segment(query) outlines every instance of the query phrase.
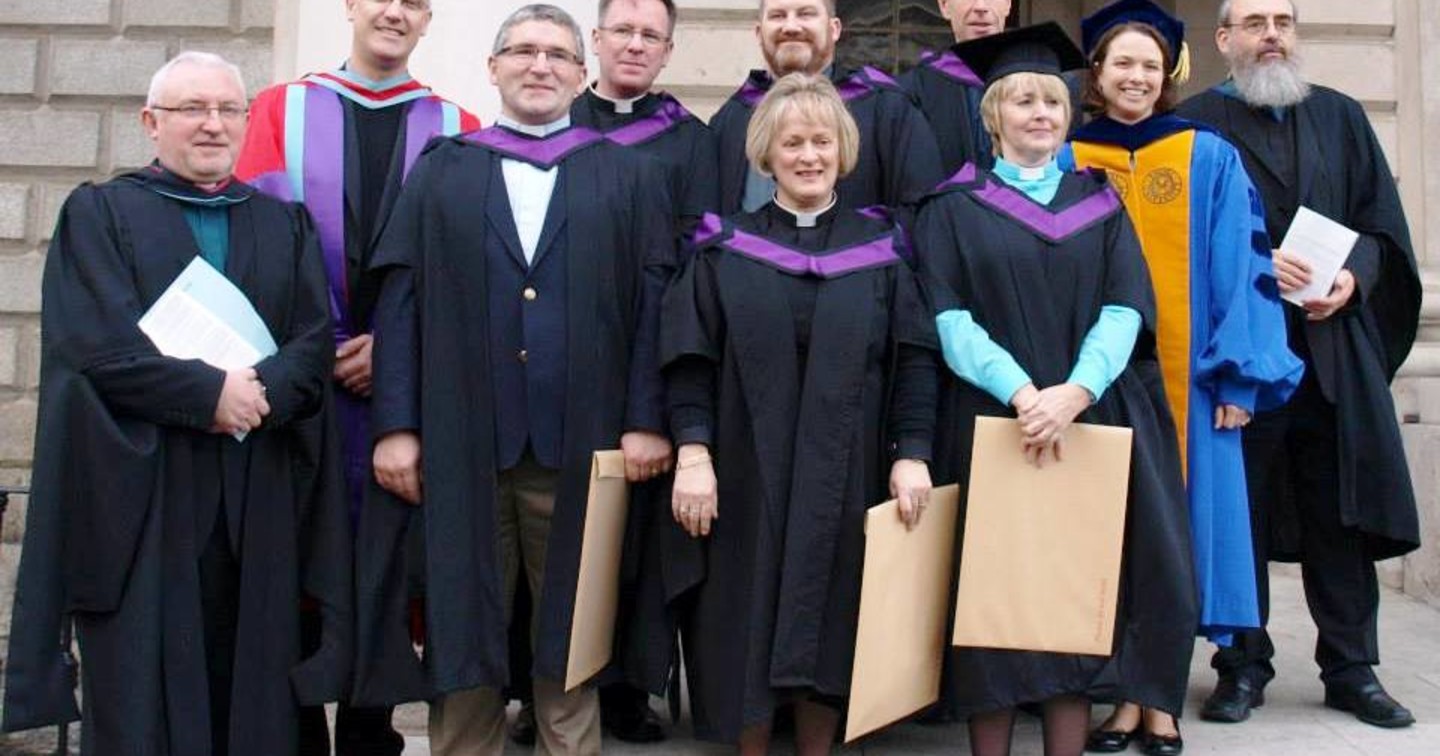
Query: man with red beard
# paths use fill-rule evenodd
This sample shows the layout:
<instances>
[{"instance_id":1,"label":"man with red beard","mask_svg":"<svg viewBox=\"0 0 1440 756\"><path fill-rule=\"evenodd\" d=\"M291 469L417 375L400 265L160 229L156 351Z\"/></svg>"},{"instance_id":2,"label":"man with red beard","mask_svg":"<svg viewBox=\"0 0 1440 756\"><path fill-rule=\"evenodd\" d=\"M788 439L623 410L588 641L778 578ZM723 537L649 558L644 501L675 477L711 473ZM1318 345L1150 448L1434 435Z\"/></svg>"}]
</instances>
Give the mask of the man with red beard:
<instances>
[{"instance_id":1,"label":"man with red beard","mask_svg":"<svg viewBox=\"0 0 1440 756\"><path fill-rule=\"evenodd\" d=\"M991 142L981 123L979 104L984 84L958 54L958 48L925 53L916 68L901 78L901 84L915 100L931 125L938 143L945 175L952 175L968 162L987 167L993 163ZM941 15L949 21L957 45L998 33L1004 29L1012 4L1011 0L937 0Z\"/></svg>"},{"instance_id":2,"label":"man with red beard","mask_svg":"<svg viewBox=\"0 0 1440 756\"><path fill-rule=\"evenodd\" d=\"M836 185L841 206L859 208L881 205L897 209L913 206L943 178L938 148L928 122L895 80L881 71L867 67L851 73L838 70L833 59L843 24L835 14L835 0L761 0L756 32L767 68L755 71L715 115L710 124L719 141L719 212L725 214L758 209L773 197L774 181L750 168L745 156L745 135L751 112L776 78L794 72L827 76L836 84L860 130L860 156L855 170Z\"/></svg>"},{"instance_id":3,"label":"man with red beard","mask_svg":"<svg viewBox=\"0 0 1440 756\"><path fill-rule=\"evenodd\" d=\"M1371 669L1379 660L1376 628L1379 594L1373 561L1405 554L1420 544L1416 506L1388 384L1413 345L1418 322L1420 286L1406 222L1391 171L1360 103L1342 94L1302 79L1296 9L1290 0L1227 0L1221 3L1216 41L1230 68L1230 79L1182 105L1179 114L1214 127L1236 145L1264 203L1271 243L1281 240L1302 205L1358 231L1360 236L1328 295L1286 308L1290 348L1306 362L1305 379L1286 407L1257 415L1243 435L1263 625L1268 614L1267 560L1300 561L1309 609L1319 631L1315 655L1325 687L1325 704L1379 727L1404 727L1414 722L1412 714L1387 694ZM1272 641L1264 629L1240 634L1232 648L1220 649L1211 660L1220 680L1200 715L1211 721L1239 722L1264 701L1263 688L1274 677ZM1272 256L1280 291L1294 292L1310 282L1311 268L1295 250L1275 249Z\"/></svg>"}]
</instances>

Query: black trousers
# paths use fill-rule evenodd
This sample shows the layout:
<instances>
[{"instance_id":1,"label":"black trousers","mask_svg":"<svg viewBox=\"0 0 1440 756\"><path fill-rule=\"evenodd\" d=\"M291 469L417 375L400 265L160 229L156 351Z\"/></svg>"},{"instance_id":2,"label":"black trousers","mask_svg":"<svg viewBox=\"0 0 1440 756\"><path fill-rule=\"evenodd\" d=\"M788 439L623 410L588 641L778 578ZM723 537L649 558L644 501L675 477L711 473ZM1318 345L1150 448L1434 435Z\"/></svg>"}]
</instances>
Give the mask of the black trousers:
<instances>
[{"instance_id":1,"label":"black trousers","mask_svg":"<svg viewBox=\"0 0 1440 756\"><path fill-rule=\"evenodd\" d=\"M207 672L212 746L212 756L228 756L230 721L239 602L240 567L231 547L227 529L227 521L222 512L216 519L198 563Z\"/></svg>"},{"instance_id":2,"label":"black trousers","mask_svg":"<svg viewBox=\"0 0 1440 756\"><path fill-rule=\"evenodd\" d=\"M1319 633L1314 656L1326 685L1359 685L1374 680L1373 665L1378 663L1377 623L1379 595L1375 566L1366 553L1362 533L1341 523L1338 498L1337 447L1335 410L1308 373L1290 403L1277 410L1258 415L1244 431L1243 441L1255 551L1262 628L1237 635L1234 647L1217 650L1211 664L1221 675L1245 675L1262 686L1275 676L1273 642L1264 627L1268 622L1270 603L1267 567L1270 551L1270 513L1275 502L1293 501L1298 517L1303 585L1308 607Z\"/></svg>"},{"instance_id":3,"label":"black trousers","mask_svg":"<svg viewBox=\"0 0 1440 756\"><path fill-rule=\"evenodd\" d=\"M404 737L394 730L392 723L393 707L352 707L342 702L336 708L334 756L399 756L405 748ZM298 755L303 756L328 756L331 752L328 726L324 706L311 706L300 708ZM320 643L321 621L317 612L303 612L301 619L302 642L305 654L313 653Z\"/></svg>"}]
</instances>

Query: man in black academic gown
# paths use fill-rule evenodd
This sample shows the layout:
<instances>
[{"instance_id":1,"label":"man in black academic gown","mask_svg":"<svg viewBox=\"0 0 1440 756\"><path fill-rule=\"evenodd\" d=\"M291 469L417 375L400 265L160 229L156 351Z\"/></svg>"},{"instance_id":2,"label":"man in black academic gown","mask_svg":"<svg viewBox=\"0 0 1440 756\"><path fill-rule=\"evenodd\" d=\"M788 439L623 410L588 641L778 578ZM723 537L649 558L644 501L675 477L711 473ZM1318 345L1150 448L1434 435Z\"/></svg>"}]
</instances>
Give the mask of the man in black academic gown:
<instances>
[{"instance_id":1,"label":"man in black academic gown","mask_svg":"<svg viewBox=\"0 0 1440 756\"><path fill-rule=\"evenodd\" d=\"M835 0L762 0L755 30L767 68L754 71L709 122L719 141L719 215L759 209L773 197L774 183L751 168L745 156L746 131L752 111L776 78L795 71L829 76L837 86L859 128L861 147L856 169L838 183L837 192L843 207L860 208L881 205L902 211L902 221L924 196L943 179L939 152L929 123L896 81L883 72L867 67L851 73L837 70L834 59L842 23L835 13Z\"/></svg>"},{"instance_id":2,"label":"man in black academic gown","mask_svg":"<svg viewBox=\"0 0 1440 756\"><path fill-rule=\"evenodd\" d=\"M246 97L238 69L215 55L185 52L156 73L141 120L159 155L150 166L99 185L83 184L66 199L48 254L43 284L41 390L33 489L11 630L4 713L6 730L38 727L76 719L70 652L62 641L63 625L73 621L83 664L82 754L294 754L299 705L336 700L350 682L350 536L327 402L333 355L325 281L316 235L303 208L269 198L230 176L246 125ZM140 319L191 263L215 268L252 304L279 350L247 368L226 369L161 354L139 327ZM317 603L323 628L315 655L303 664L297 607L303 596Z\"/></svg>"},{"instance_id":3,"label":"man in black academic gown","mask_svg":"<svg viewBox=\"0 0 1440 756\"><path fill-rule=\"evenodd\" d=\"M343 66L268 88L256 96L246 141L236 168L237 176L282 199L303 200L316 223L326 261L335 323L336 364L333 372L337 418L344 445L344 467L352 520L358 516L363 493L371 479L369 418L372 342L370 322L380 280L365 270L380 228L423 144L433 135L476 129L478 121L409 76L407 63L433 17L428 0L407 3L345 0L352 31L351 53ZM404 738L392 728L389 708L356 708L342 702L335 713L335 751L338 756L398 756L404 749ZM314 706L303 713L301 754L328 754L331 746L325 710ZM306 610L307 642L314 642L315 616ZM305 157L298 166L285 160L298 149Z\"/></svg>"},{"instance_id":4,"label":"man in black academic gown","mask_svg":"<svg viewBox=\"0 0 1440 756\"><path fill-rule=\"evenodd\" d=\"M668 93L654 89L655 79L668 63L674 47L673 36L677 13L673 0L601 0L599 27L591 32L598 63L597 77L576 100L570 114L575 124L599 130L613 143L634 147L664 164L680 233L692 231L704 213L717 208L718 188L713 171L717 159L715 138L711 130Z\"/></svg>"},{"instance_id":5,"label":"man in black academic gown","mask_svg":"<svg viewBox=\"0 0 1440 756\"><path fill-rule=\"evenodd\" d=\"M376 480L394 496L368 501L361 517L357 704L431 699L431 750L438 754L500 753L504 743L504 705L500 690L512 674L533 677L539 752L594 753L601 747L597 696L589 685L563 691L572 621L578 569L593 451L619 447L625 454L627 479L651 480L670 468L670 443L660 432L664 420L656 348L659 297L674 265L673 227L664 181L653 162L610 143L597 131L570 125L569 106L585 81L581 33L570 16L555 6L527 5L501 25L488 66L503 103L498 126L431 144L408 180L374 256L374 266L387 273L377 308L374 395ZM423 529L426 597L424 662L411 652L404 592L406 530ZM523 574L533 595L533 670L508 670L507 621L515 581Z\"/></svg>"},{"instance_id":6,"label":"man in black academic gown","mask_svg":"<svg viewBox=\"0 0 1440 756\"><path fill-rule=\"evenodd\" d=\"M979 106L985 84L953 50L925 53L916 67L900 79L901 85L915 99L931 126L939 147L944 175L951 176L969 162L988 169L993 163L992 145L983 126ZM1012 5L1011 0L938 0L939 11L949 22L957 45L1003 31Z\"/></svg>"},{"instance_id":7,"label":"man in black academic gown","mask_svg":"<svg viewBox=\"0 0 1440 756\"><path fill-rule=\"evenodd\" d=\"M600 0L598 25L591 37L598 62L597 76L570 108L573 123L600 131L613 143L628 146L659 161L665 171L672 200L677 237L695 229L704 213L716 209L718 193L713 171L717 158L715 139L709 128L669 94L654 89L654 81L670 60L677 11L673 0ZM600 688L603 727L619 739L632 742L662 741L666 734L648 704L648 691L664 692L675 656L675 628L666 606L668 588L663 578L664 537L672 531L669 512L671 478L664 476L648 485L634 488L634 503L628 523L618 641L620 670L625 679Z\"/></svg>"},{"instance_id":8,"label":"man in black academic gown","mask_svg":"<svg viewBox=\"0 0 1440 756\"><path fill-rule=\"evenodd\" d=\"M1410 725L1414 716L1384 691L1371 668L1379 661L1376 627L1379 593L1373 561L1405 554L1420 544L1416 506L1388 384L1412 347L1418 323L1420 287L1408 229L1392 174L1361 105L1343 94L1305 82L1300 73L1295 6L1288 0L1229 0L1222 4L1216 42L1231 67L1229 80L1189 100L1179 110L1181 115L1216 128L1238 147L1263 200L1271 243L1281 241L1300 207L1307 207L1360 233L1359 240L1327 295L1286 307L1291 349L1307 363L1304 382L1286 407L1257 416L1243 434L1263 620L1268 616L1267 559L1300 561L1309 609L1319 631L1316 652L1327 706L1352 712L1362 721L1387 728ZM1272 640L1263 629L1239 635L1233 648L1219 650L1211 660L1220 681L1201 713L1212 721L1239 722L1263 701L1263 688L1274 675ZM1272 255L1282 292L1296 291L1310 280L1310 268L1295 250L1276 249Z\"/></svg>"}]
</instances>

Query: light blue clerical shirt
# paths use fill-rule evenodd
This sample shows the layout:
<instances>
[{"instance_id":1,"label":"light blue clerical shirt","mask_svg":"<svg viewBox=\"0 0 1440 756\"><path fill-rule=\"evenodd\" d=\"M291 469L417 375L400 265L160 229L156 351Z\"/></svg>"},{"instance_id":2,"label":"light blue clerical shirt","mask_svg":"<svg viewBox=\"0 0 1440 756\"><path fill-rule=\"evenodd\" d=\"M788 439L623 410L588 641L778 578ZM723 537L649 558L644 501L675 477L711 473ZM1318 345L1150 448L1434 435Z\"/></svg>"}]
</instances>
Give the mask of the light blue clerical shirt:
<instances>
[{"instance_id":1,"label":"light blue clerical shirt","mask_svg":"<svg viewBox=\"0 0 1440 756\"><path fill-rule=\"evenodd\" d=\"M938 314L936 321L946 364L963 380L984 390L1007 406L1016 392L1033 381L1008 351L993 341L968 310L952 309ZM1083 341L1068 381L1084 387L1096 401L1127 365L1142 323L1141 315L1132 308L1119 305L1105 305ZM1039 203L1047 206L1056 196L1063 175L1053 159L1041 167L1027 168L997 157L993 174Z\"/></svg>"}]
</instances>

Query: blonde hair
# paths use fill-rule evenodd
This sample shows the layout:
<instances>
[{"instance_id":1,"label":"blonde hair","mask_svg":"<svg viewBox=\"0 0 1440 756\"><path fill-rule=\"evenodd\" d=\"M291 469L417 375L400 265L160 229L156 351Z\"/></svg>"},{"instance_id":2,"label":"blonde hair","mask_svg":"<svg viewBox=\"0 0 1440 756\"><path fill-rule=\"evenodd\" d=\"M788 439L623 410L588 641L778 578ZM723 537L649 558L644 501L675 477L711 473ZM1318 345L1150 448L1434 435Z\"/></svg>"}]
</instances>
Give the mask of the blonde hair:
<instances>
[{"instance_id":1,"label":"blonde hair","mask_svg":"<svg viewBox=\"0 0 1440 756\"><path fill-rule=\"evenodd\" d=\"M784 75L773 85L752 114L747 128L745 148L746 157L755 170L766 176L773 174L766 158L772 143L785 120L793 115L807 122L833 126L836 130L839 153L839 175L843 177L853 170L858 160L860 143L858 126L833 84L824 77L797 72Z\"/></svg>"},{"instance_id":2,"label":"blonde hair","mask_svg":"<svg viewBox=\"0 0 1440 756\"><path fill-rule=\"evenodd\" d=\"M1065 116L1065 123L1060 124L1060 130L1066 133L1072 114L1069 88L1061 77L1050 74L1023 71L1007 75L992 83L986 90L981 100L980 109L984 128L991 138L993 151L996 156L1001 156L1000 119L1000 106L1003 101L1021 93L1033 93L1048 99L1054 99L1061 103Z\"/></svg>"}]
</instances>

